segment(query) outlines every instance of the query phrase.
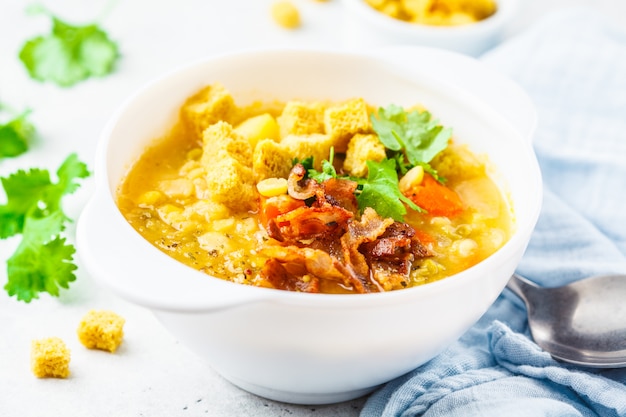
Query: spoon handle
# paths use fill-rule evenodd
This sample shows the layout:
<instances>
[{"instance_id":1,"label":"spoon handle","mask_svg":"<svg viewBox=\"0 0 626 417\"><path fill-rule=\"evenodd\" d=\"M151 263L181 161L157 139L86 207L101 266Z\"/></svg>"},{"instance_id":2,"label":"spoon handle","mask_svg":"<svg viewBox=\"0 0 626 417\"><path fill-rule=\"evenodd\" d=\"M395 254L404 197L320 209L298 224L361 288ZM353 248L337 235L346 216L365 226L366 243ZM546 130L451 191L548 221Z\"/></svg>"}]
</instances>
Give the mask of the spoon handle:
<instances>
[{"instance_id":1,"label":"spoon handle","mask_svg":"<svg viewBox=\"0 0 626 417\"><path fill-rule=\"evenodd\" d=\"M527 279L517 274L513 274L507 284L507 287L523 300L524 302L528 304L530 293L539 288L539 286Z\"/></svg>"}]
</instances>

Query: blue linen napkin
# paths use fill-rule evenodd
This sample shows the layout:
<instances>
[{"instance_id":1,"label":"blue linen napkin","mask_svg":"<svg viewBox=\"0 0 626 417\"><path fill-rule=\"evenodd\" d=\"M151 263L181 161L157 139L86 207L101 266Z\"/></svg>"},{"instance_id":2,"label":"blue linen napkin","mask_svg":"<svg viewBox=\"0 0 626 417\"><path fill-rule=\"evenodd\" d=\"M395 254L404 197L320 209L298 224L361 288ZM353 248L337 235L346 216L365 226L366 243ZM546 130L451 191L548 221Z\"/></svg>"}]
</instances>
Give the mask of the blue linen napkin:
<instances>
[{"instance_id":1,"label":"blue linen napkin","mask_svg":"<svg viewBox=\"0 0 626 417\"><path fill-rule=\"evenodd\" d=\"M533 142L544 176L544 203L539 221L518 272L543 286L559 286L594 274L626 272L626 33L613 28L599 15L588 9L574 9L547 17L525 33L493 50L480 59L507 75L524 87L535 103L540 118ZM506 289L479 322L448 350L414 371L387 384L368 399L361 413L361 417L424 416L430 417L547 416L626 416L626 369L587 370L555 361L531 340L523 303Z\"/></svg>"}]
</instances>

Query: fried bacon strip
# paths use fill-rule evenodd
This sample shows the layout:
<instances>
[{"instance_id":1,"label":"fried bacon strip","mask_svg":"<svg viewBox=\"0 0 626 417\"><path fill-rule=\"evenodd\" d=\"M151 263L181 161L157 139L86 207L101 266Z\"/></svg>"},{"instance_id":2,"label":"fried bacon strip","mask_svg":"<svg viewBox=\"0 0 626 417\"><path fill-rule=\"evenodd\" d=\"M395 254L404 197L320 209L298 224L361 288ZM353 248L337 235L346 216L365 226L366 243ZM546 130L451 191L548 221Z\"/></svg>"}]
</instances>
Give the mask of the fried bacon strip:
<instances>
[{"instance_id":1,"label":"fried bacon strip","mask_svg":"<svg viewBox=\"0 0 626 417\"><path fill-rule=\"evenodd\" d=\"M379 216L373 208L366 208L358 220L358 206L355 195L357 184L352 181L332 178L321 183L305 178L306 170L297 163L289 176L288 185L289 198L296 200L307 200L307 204L281 204L286 207L296 207L267 220L266 228L271 239L261 250L261 254L269 258L261 272L262 276L276 288L293 291L320 292L320 280L329 280L355 292L362 293L386 291L406 287L413 262L417 259L431 256L430 252L415 236L416 232L410 225Z\"/></svg>"},{"instance_id":2,"label":"fried bacon strip","mask_svg":"<svg viewBox=\"0 0 626 417\"><path fill-rule=\"evenodd\" d=\"M283 268L285 273L290 274L292 278L300 279L307 276L312 276L321 279L325 279L335 281L341 283L347 287L351 287L351 273L339 260L325 251L306 247L300 247L292 245L286 246L270 245L266 245L261 249L261 254L267 256L271 259L279 263ZM271 276L267 276L268 280L275 286L276 278ZM281 281L287 282L290 280L284 277L279 277Z\"/></svg>"},{"instance_id":3,"label":"fried bacon strip","mask_svg":"<svg viewBox=\"0 0 626 417\"><path fill-rule=\"evenodd\" d=\"M293 240L305 240L336 233L344 230L348 220L353 217L352 213L338 206L333 206L329 204L325 204L320 207L311 207L303 206L276 217L272 222L277 226L271 230L270 237L280 241Z\"/></svg>"}]
</instances>

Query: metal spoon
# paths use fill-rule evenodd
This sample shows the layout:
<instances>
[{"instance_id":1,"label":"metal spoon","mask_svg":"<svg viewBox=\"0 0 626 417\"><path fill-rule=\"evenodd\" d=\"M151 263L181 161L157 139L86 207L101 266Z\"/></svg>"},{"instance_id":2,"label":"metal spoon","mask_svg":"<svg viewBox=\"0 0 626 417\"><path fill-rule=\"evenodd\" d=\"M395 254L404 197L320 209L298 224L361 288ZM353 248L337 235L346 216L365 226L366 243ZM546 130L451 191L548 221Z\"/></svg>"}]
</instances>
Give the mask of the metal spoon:
<instances>
[{"instance_id":1,"label":"metal spoon","mask_svg":"<svg viewBox=\"0 0 626 417\"><path fill-rule=\"evenodd\" d=\"M587 278L561 287L551 288L543 288L515 273L506 285L524 301L527 307L529 325L533 339L542 348L558 360L589 367L602 368L626 367L626 275L610 275Z\"/></svg>"}]
</instances>

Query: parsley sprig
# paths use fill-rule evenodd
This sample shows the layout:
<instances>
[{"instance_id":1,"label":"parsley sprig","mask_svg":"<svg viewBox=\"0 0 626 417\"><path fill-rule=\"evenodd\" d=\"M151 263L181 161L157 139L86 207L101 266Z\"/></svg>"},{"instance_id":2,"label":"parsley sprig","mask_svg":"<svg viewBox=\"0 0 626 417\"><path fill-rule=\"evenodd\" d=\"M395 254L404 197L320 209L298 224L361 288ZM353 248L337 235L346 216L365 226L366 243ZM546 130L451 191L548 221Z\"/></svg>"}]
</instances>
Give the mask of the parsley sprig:
<instances>
[{"instance_id":1,"label":"parsley sprig","mask_svg":"<svg viewBox=\"0 0 626 417\"><path fill-rule=\"evenodd\" d=\"M398 169L402 175L415 166L421 166L438 180L443 181L429 163L438 153L445 149L452 134L452 129L441 126L438 121L433 119L431 114L427 111L415 111L407 112L400 106L392 104L384 108L379 108L377 116L373 113L370 117L374 131L378 134L379 139L388 150L391 158L397 161Z\"/></svg>"},{"instance_id":2,"label":"parsley sprig","mask_svg":"<svg viewBox=\"0 0 626 417\"><path fill-rule=\"evenodd\" d=\"M30 9L31 14L46 14L52 21L52 30L50 34L43 36L38 36L26 41L18 55L32 78L41 81L51 81L62 87L69 87L92 76L101 77L112 72L115 62L119 56L118 47L98 25L92 24L81 26L68 24L55 16L42 7L38 6Z\"/></svg>"},{"instance_id":3,"label":"parsley sprig","mask_svg":"<svg viewBox=\"0 0 626 417\"><path fill-rule=\"evenodd\" d=\"M15 157L27 151L29 146L33 139L35 130L33 126L28 119L31 110L27 110L16 116L11 115L8 121L4 122L0 121L0 159L8 157ZM4 106L0 105L0 112L5 113L12 113Z\"/></svg>"},{"instance_id":4,"label":"parsley sprig","mask_svg":"<svg viewBox=\"0 0 626 417\"><path fill-rule=\"evenodd\" d=\"M72 154L62 164L56 172L58 181L52 182L48 171L35 168L28 171L20 170L7 177L0 178L1 183L7 197L7 203L0 206L0 238L4 239L18 234L22 234L22 239L13 255L7 260L7 269L8 281L4 288L10 296L16 296L18 300L28 302L37 298L39 293L46 292L54 296L59 296L59 288L68 288L70 283L76 279L73 271L77 268L73 261L74 247L66 242L66 238L62 236L66 223L72 220L63 211L61 203L64 196L73 193L79 186L78 180L88 177L89 173L85 164L79 161L76 155Z\"/></svg>"}]
</instances>

